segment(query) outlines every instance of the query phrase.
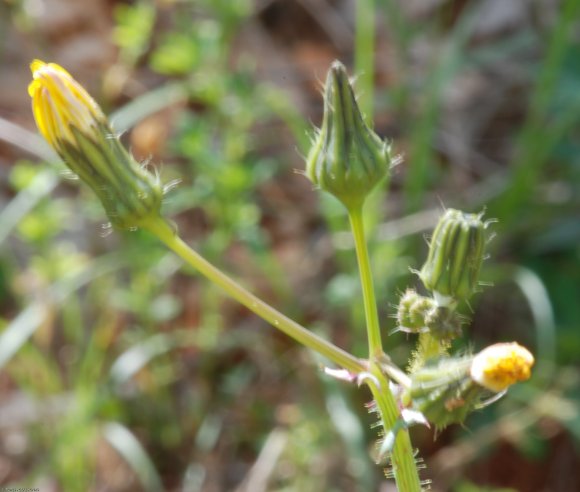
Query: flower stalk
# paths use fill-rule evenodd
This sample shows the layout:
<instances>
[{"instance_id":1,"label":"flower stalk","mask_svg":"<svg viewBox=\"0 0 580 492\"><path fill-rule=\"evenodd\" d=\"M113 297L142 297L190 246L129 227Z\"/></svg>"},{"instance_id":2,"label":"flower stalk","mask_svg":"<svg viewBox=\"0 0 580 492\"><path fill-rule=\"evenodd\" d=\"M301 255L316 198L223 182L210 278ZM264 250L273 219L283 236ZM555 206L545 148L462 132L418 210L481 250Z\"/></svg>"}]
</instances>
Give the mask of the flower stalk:
<instances>
[{"instance_id":1,"label":"flower stalk","mask_svg":"<svg viewBox=\"0 0 580 492\"><path fill-rule=\"evenodd\" d=\"M211 281L221 287L225 292L276 328L306 347L310 348L340 366L355 374L365 370L364 362L310 331L281 313L259 298L248 291L205 259L194 250L189 247L163 219L156 219L143 224L143 228L152 233L186 262Z\"/></svg>"},{"instance_id":2,"label":"flower stalk","mask_svg":"<svg viewBox=\"0 0 580 492\"><path fill-rule=\"evenodd\" d=\"M363 299L366 322L369 351L369 359L380 358L383 354L383 350L374 285L365 234L362 210L360 206L349 212L349 218L354 240L363 295Z\"/></svg>"}]
</instances>

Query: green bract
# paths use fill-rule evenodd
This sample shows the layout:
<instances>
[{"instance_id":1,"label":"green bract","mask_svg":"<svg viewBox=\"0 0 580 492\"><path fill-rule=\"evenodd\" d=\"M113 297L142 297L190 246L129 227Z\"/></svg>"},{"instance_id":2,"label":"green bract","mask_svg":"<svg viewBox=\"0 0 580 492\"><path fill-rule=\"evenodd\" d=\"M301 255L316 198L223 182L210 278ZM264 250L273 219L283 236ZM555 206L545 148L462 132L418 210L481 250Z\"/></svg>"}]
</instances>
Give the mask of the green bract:
<instances>
[{"instance_id":1,"label":"green bract","mask_svg":"<svg viewBox=\"0 0 580 492\"><path fill-rule=\"evenodd\" d=\"M439 302L446 298L450 302L466 299L472 295L477 288L479 273L484 256L485 232L485 223L481 220L482 214L468 214L452 209L448 209L437 225L431 240L428 258L420 272L420 277L426 288L434 293Z\"/></svg>"},{"instance_id":2,"label":"green bract","mask_svg":"<svg viewBox=\"0 0 580 492\"><path fill-rule=\"evenodd\" d=\"M75 143L63 141L59 148L59 154L71 170L90 186L100 200L111 223L119 229L133 229L139 227L148 219L159 217L163 194L163 189L157 178L140 166L124 148L105 123L99 125L98 139L72 127Z\"/></svg>"},{"instance_id":3,"label":"green bract","mask_svg":"<svg viewBox=\"0 0 580 492\"><path fill-rule=\"evenodd\" d=\"M469 413L481 406L485 397L490 393L473 381L469 373L473 357L460 358L443 358L429 361L426 365L410 375L411 379L411 387L404 390L402 397L403 404L422 413L428 421L440 430L450 424L463 422Z\"/></svg>"},{"instance_id":4,"label":"green bract","mask_svg":"<svg viewBox=\"0 0 580 492\"><path fill-rule=\"evenodd\" d=\"M327 75L324 96L324 114L322 127L318 132L306 161L306 174L313 183L336 197L348 208L360 206L371 191L387 174L391 163L390 146L368 127L364 121L357 104L356 99L344 66L340 62L334 61Z\"/></svg>"}]
</instances>

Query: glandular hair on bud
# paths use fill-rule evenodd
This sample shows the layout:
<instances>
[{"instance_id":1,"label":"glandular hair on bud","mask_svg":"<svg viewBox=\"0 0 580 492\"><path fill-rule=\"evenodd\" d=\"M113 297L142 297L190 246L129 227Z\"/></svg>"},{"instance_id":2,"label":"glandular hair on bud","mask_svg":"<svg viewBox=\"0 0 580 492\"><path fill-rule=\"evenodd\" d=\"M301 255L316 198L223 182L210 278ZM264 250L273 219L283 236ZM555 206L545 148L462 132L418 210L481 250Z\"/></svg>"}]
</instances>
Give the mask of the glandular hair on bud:
<instances>
[{"instance_id":1,"label":"glandular hair on bud","mask_svg":"<svg viewBox=\"0 0 580 492\"><path fill-rule=\"evenodd\" d=\"M317 133L306 161L306 174L313 183L336 197L348 208L361 206L368 195L379 182L387 176L391 163L390 146L367 126L362 116L345 68L340 62L335 61L328 72L324 92L324 113L322 127Z\"/></svg>"},{"instance_id":2,"label":"glandular hair on bud","mask_svg":"<svg viewBox=\"0 0 580 492\"><path fill-rule=\"evenodd\" d=\"M420 272L420 277L426 288L433 292L435 297L442 304L451 303L469 298L477 288L480 269L484 258L485 234L486 223L482 221L482 214L470 214L449 208L438 222L431 240L428 257Z\"/></svg>"}]
</instances>

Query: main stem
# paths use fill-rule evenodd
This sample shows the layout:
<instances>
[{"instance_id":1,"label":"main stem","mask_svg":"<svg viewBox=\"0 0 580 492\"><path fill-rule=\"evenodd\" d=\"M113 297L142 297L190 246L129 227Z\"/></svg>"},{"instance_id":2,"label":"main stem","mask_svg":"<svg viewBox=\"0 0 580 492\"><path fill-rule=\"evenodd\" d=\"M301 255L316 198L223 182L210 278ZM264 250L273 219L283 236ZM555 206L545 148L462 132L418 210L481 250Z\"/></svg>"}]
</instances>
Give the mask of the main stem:
<instances>
[{"instance_id":1,"label":"main stem","mask_svg":"<svg viewBox=\"0 0 580 492\"><path fill-rule=\"evenodd\" d=\"M305 346L317 352L350 372L357 373L366 370L366 365L359 359L313 333L281 313L251 293L206 260L194 250L189 247L163 219L150 220L142 226L151 232L186 262L211 281L218 285L232 297L278 329Z\"/></svg>"},{"instance_id":2,"label":"main stem","mask_svg":"<svg viewBox=\"0 0 580 492\"><path fill-rule=\"evenodd\" d=\"M404 429L397 434L394 447L390 456L393 474L399 492L420 492L422 490L414 454L408 430ZM389 388L389 383L387 379L376 362L371 362L370 367L370 372L376 379L377 383L373 382L369 377L368 384L380 414L385 433L395 425L400 416L397 404L395 399Z\"/></svg>"},{"instance_id":3,"label":"main stem","mask_svg":"<svg viewBox=\"0 0 580 492\"><path fill-rule=\"evenodd\" d=\"M368 384L380 414L385 433L394 426L400 415L397 403L389 387L389 381L383 373L379 364L383 351L375 294L370 263L364 229L362 206L349 209L349 217L354 238L362 288L369 346L369 371L374 378L368 378ZM397 435L391 457L393 471L399 492L421 492L421 487L408 430L403 430Z\"/></svg>"}]
</instances>

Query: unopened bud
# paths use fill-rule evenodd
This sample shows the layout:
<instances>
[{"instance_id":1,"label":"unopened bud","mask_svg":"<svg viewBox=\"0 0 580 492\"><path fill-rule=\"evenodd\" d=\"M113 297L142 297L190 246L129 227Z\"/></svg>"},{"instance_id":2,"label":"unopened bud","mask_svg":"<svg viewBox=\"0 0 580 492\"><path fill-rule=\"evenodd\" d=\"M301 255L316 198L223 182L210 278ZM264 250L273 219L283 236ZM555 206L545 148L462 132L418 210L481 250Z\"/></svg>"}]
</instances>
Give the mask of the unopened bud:
<instances>
[{"instance_id":1,"label":"unopened bud","mask_svg":"<svg viewBox=\"0 0 580 492\"><path fill-rule=\"evenodd\" d=\"M345 68L340 62L335 61L328 72L324 94L324 114L322 128L318 131L306 161L306 174L313 183L336 197L348 208L361 206L370 192L388 173L391 163L390 146L368 127L364 121L359 108Z\"/></svg>"},{"instance_id":2,"label":"unopened bud","mask_svg":"<svg viewBox=\"0 0 580 492\"><path fill-rule=\"evenodd\" d=\"M159 215L163 193L162 187L156 178L140 166L127 152L113 133L107 120L100 108L87 92L70 74L57 64L35 60L31 65L33 79L28 88L32 101L33 113L40 132L63 160L67 166L97 194L112 224L120 229L132 229Z\"/></svg>"},{"instance_id":3,"label":"unopened bud","mask_svg":"<svg viewBox=\"0 0 580 492\"><path fill-rule=\"evenodd\" d=\"M477 288L480 269L484 256L485 234L486 225L481 219L483 214L468 214L449 208L440 220L433 234L430 245L428 258L420 272L420 277L426 288L432 291L440 304L445 305L469 298Z\"/></svg>"},{"instance_id":4,"label":"unopened bud","mask_svg":"<svg viewBox=\"0 0 580 492\"><path fill-rule=\"evenodd\" d=\"M422 296L412 289L407 289L401 298L399 302L397 313L398 328L402 331L412 333L418 333L426 330L426 318L429 312L437 306L434 299Z\"/></svg>"},{"instance_id":5,"label":"unopened bud","mask_svg":"<svg viewBox=\"0 0 580 492\"><path fill-rule=\"evenodd\" d=\"M408 289L400 299L397 312L398 330L410 333L421 333L428 332L434 337L439 340L449 340L455 338L460 334L462 321L460 316L452 309L439 305L434 298L422 296L412 289Z\"/></svg>"}]
</instances>

